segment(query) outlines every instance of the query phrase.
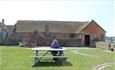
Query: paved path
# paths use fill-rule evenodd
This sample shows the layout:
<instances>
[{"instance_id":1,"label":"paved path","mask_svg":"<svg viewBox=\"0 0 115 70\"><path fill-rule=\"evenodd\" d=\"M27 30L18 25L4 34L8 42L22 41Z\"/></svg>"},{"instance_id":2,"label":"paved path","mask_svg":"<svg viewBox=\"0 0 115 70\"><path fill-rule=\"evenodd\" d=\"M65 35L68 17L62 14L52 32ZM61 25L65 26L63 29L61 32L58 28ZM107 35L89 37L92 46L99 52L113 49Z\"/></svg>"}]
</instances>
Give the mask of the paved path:
<instances>
[{"instance_id":1,"label":"paved path","mask_svg":"<svg viewBox=\"0 0 115 70\"><path fill-rule=\"evenodd\" d=\"M77 52L79 51L74 50L73 52L76 54L78 54L84 56L93 56L94 58L94 55L91 55L83 53Z\"/></svg>"},{"instance_id":2,"label":"paved path","mask_svg":"<svg viewBox=\"0 0 115 70\"><path fill-rule=\"evenodd\" d=\"M104 68L115 64L115 63L106 63L98 65L97 66L92 69L94 70L100 70L104 69Z\"/></svg>"}]
</instances>

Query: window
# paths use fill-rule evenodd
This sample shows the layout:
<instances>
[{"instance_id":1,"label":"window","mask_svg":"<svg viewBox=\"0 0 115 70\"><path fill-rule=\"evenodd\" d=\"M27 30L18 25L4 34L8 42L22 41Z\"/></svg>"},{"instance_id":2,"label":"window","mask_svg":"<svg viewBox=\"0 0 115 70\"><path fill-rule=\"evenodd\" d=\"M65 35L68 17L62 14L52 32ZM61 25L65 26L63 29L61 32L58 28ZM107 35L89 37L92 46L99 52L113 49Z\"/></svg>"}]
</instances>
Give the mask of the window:
<instances>
[{"instance_id":1,"label":"window","mask_svg":"<svg viewBox=\"0 0 115 70\"><path fill-rule=\"evenodd\" d=\"M0 38L2 39L4 37L4 33L2 32L0 32Z\"/></svg>"},{"instance_id":2,"label":"window","mask_svg":"<svg viewBox=\"0 0 115 70\"><path fill-rule=\"evenodd\" d=\"M17 34L18 39L19 38L23 38L23 33L19 32Z\"/></svg>"},{"instance_id":3,"label":"window","mask_svg":"<svg viewBox=\"0 0 115 70\"><path fill-rule=\"evenodd\" d=\"M56 32L52 32L51 35L52 38L56 38L57 34Z\"/></svg>"},{"instance_id":4,"label":"window","mask_svg":"<svg viewBox=\"0 0 115 70\"><path fill-rule=\"evenodd\" d=\"M101 40L104 40L105 35L101 35Z\"/></svg>"},{"instance_id":5,"label":"window","mask_svg":"<svg viewBox=\"0 0 115 70\"><path fill-rule=\"evenodd\" d=\"M91 40L95 40L96 39L96 35L92 34L94 35L91 35Z\"/></svg>"},{"instance_id":6,"label":"window","mask_svg":"<svg viewBox=\"0 0 115 70\"><path fill-rule=\"evenodd\" d=\"M70 38L75 38L75 34L71 33L69 34L70 36Z\"/></svg>"}]
</instances>

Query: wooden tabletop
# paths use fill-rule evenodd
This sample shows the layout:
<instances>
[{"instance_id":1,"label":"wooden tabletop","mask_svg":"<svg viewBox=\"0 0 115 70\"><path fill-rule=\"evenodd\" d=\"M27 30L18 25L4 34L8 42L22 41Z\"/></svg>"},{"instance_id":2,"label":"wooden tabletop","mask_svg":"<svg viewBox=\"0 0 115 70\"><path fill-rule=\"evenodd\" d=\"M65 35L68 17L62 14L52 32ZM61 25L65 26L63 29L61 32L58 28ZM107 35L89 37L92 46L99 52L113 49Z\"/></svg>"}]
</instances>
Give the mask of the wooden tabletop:
<instances>
[{"instance_id":1,"label":"wooden tabletop","mask_svg":"<svg viewBox=\"0 0 115 70\"><path fill-rule=\"evenodd\" d=\"M65 48L61 48L63 49L58 48L60 49L56 48L46 47L38 47L36 48L32 48L32 50L39 50L37 51L42 50L46 51L44 50L49 51L59 51L68 50Z\"/></svg>"}]
</instances>

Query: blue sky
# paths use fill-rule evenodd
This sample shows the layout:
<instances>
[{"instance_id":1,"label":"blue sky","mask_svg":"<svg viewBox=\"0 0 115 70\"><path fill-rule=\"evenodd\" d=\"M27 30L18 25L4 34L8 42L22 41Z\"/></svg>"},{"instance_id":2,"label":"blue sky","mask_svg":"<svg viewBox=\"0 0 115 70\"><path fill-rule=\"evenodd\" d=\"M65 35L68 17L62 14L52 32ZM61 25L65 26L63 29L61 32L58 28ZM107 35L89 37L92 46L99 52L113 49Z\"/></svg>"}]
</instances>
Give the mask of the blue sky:
<instances>
[{"instance_id":1,"label":"blue sky","mask_svg":"<svg viewBox=\"0 0 115 70\"><path fill-rule=\"evenodd\" d=\"M109 36L115 36L115 23L114 19L115 13L114 15L115 9L115 1L113 0L76 0L78 1L72 0L64 0L60 1L47 0L49 1L44 0L36 1L37 0L31 1L33 0L26 1L28 0L22 1L9 1L5 0L7 1L0 1L0 10L1 8L0 15L0 19L4 18L5 20L5 24L9 25L14 24L15 24L17 20L54 20L71 21L91 21L93 19L103 28L107 31L106 35Z\"/></svg>"}]
</instances>

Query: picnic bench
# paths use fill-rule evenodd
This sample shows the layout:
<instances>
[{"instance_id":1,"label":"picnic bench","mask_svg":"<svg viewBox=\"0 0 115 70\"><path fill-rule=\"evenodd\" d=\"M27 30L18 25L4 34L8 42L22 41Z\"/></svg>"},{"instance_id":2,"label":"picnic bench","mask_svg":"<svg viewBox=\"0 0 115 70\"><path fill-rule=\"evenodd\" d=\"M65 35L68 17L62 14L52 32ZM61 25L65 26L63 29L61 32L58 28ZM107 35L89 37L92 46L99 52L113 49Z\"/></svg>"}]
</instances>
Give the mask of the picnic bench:
<instances>
[{"instance_id":1,"label":"picnic bench","mask_svg":"<svg viewBox=\"0 0 115 70\"><path fill-rule=\"evenodd\" d=\"M42 58L47 58L45 59L50 58L54 60L54 61L60 64L61 64L65 63L68 57L64 55L64 51L67 49L63 48L58 48L54 49L56 48L46 47L39 47L37 48L33 48L31 49L35 51L35 52L34 56L30 56L32 57L36 60L35 61L33 65L34 66L38 64ZM42 51L46 51L41 53L44 53L41 55L42 54L38 54ZM50 53L50 55L46 55L49 53Z\"/></svg>"}]
</instances>

